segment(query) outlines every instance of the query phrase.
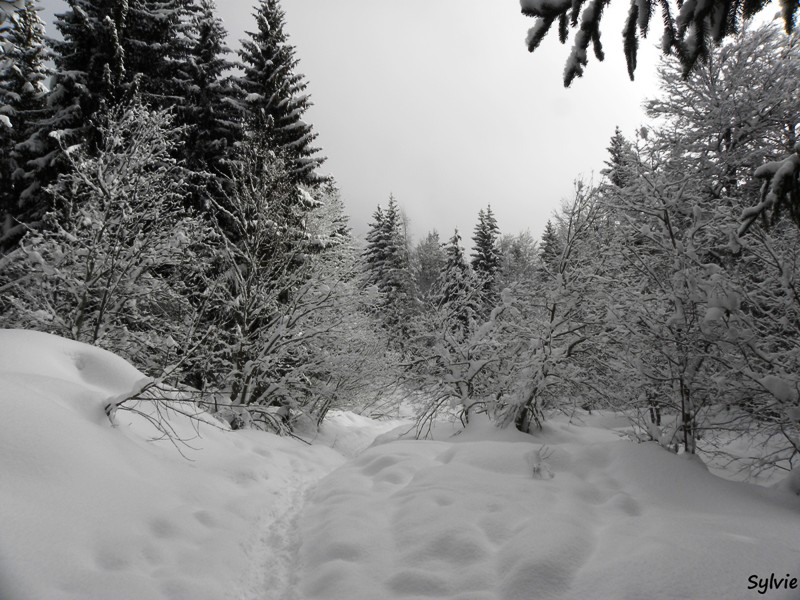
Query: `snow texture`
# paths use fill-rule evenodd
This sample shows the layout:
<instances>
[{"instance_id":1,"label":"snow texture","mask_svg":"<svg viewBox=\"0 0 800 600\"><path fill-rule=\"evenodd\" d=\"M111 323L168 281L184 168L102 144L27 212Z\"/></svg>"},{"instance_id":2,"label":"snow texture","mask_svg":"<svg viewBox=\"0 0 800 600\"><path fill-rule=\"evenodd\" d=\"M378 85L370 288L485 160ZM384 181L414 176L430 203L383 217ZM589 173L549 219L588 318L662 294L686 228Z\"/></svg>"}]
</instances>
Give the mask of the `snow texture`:
<instances>
[{"instance_id":1,"label":"snow texture","mask_svg":"<svg viewBox=\"0 0 800 600\"><path fill-rule=\"evenodd\" d=\"M144 376L124 360L100 349L41 333L0 330L0 597L4 600L168 600L456 599L460 600L750 598L764 597L747 588L750 575L800 576L800 481L796 473L774 489L719 479L696 459L668 453L655 444L634 444L619 434L615 416L592 416L580 424L553 422L535 436L495 428L475 416L465 431L438 424L433 441L402 439L410 423L374 421L351 413L335 413L311 445L259 431L229 431L204 425L181 456L168 441L148 441L153 432L146 421L122 410L113 428L102 410L108 399L138 388ZM180 434L193 436L195 426L179 414L167 415ZM793 591L772 591L765 597L791 599Z\"/></svg>"}]
</instances>

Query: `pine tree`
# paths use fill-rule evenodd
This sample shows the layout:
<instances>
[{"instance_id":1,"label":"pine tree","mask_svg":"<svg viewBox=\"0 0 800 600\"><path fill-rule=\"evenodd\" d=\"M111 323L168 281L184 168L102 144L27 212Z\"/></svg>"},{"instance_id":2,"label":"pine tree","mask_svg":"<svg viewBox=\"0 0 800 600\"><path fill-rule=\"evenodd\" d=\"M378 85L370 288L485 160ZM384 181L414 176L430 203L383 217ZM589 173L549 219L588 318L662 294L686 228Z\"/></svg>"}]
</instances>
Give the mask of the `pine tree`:
<instances>
[{"instance_id":1,"label":"pine tree","mask_svg":"<svg viewBox=\"0 0 800 600\"><path fill-rule=\"evenodd\" d=\"M89 141L89 148L96 146L101 140L91 120L101 109L105 111L116 104L124 97L125 55L121 42L125 29L128 9L126 0L71 0L66 12L57 14L55 23L63 39L48 38L55 64L52 88L47 97L49 112L30 141L30 148L34 156L27 161L25 179L30 183L20 194L20 201L44 208L51 202L42 190L69 169L69 162L63 155L63 149Z\"/></svg>"},{"instance_id":2,"label":"pine tree","mask_svg":"<svg viewBox=\"0 0 800 600\"><path fill-rule=\"evenodd\" d=\"M607 177L610 183L618 188L623 188L629 183L632 176L630 170L633 149L631 144L623 135L619 127L617 126L608 146L609 159L603 162L607 167L601 170L601 174Z\"/></svg>"},{"instance_id":3,"label":"pine tree","mask_svg":"<svg viewBox=\"0 0 800 600\"><path fill-rule=\"evenodd\" d=\"M229 174L227 163L233 157L234 145L242 139L242 128L239 99L240 91L226 73L234 64L225 57L230 51L225 44L226 31L221 21L215 14L214 0L202 0L192 20L191 42L186 65L187 76L191 82L184 102L179 111L180 122L188 126L185 153L187 165L193 172L207 172L213 177L209 183L213 194L222 184L221 175ZM199 205L201 201L197 191L193 194L194 204Z\"/></svg>"},{"instance_id":4,"label":"pine tree","mask_svg":"<svg viewBox=\"0 0 800 600\"><path fill-rule=\"evenodd\" d=\"M443 249L440 241L438 232L434 230L428 233L425 239L417 244L414 250L414 265L416 284L422 298L429 296L436 281L439 277L441 272L446 264L447 258Z\"/></svg>"},{"instance_id":5,"label":"pine tree","mask_svg":"<svg viewBox=\"0 0 800 600\"><path fill-rule=\"evenodd\" d=\"M460 340L466 339L477 318L480 307L477 286L469 266L466 261L459 231L455 230L454 234L444 246L446 261L437 284L436 302L439 307L445 309L448 313L448 324L452 333Z\"/></svg>"},{"instance_id":6,"label":"pine tree","mask_svg":"<svg viewBox=\"0 0 800 600\"><path fill-rule=\"evenodd\" d=\"M189 66L187 62L191 43L192 14L196 11L192 0L121 0L129 4L124 32L119 38L123 49L127 76L125 81L128 94L137 93L148 105L158 108L170 108L184 104L194 82L187 71Z\"/></svg>"},{"instance_id":7,"label":"pine tree","mask_svg":"<svg viewBox=\"0 0 800 600\"><path fill-rule=\"evenodd\" d=\"M32 137L46 113L45 96L46 92L45 83L50 71L46 64L49 54L44 42L44 26L38 15L38 9L34 0L26 0L9 18L6 32L3 36L3 60L0 64L0 247L12 243L23 231L21 223L37 219L41 207L20 200L22 192L30 183L24 178L26 161L36 154L36 146Z\"/></svg>"},{"instance_id":8,"label":"pine tree","mask_svg":"<svg viewBox=\"0 0 800 600\"><path fill-rule=\"evenodd\" d=\"M284 30L285 14L277 0L261 0L255 13L257 28L256 32L248 32L249 39L242 40L242 48L239 52L243 65L244 74L237 81L245 94L244 105L249 129L256 134L264 137L268 147L280 152L285 156L290 173L296 182L308 185L316 184L325 179L315 172L325 159L318 155L318 149L311 145L318 134L312 132L312 127L301 119L311 104L308 94L304 94L307 84L303 76L294 72L299 62Z\"/></svg>"},{"instance_id":9,"label":"pine tree","mask_svg":"<svg viewBox=\"0 0 800 600\"><path fill-rule=\"evenodd\" d=\"M126 78L125 53L121 40L125 33L128 11L128 0L71 0L67 11L56 16L56 25L63 39L51 39L56 69L54 85L49 101L56 111L49 131L58 131L66 144L76 143L85 134L90 119L98 110L117 103L124 95L123 85Z\"/></svg>"},{"instance_id":10,"label":"pine tree","mask_svg":"<svg viewBox=\"0 0 800 600\"><path fill-rule=\"evenodd\" d=\"M541 238L540 252L543 268L551 273L557 272L563 249L563 245L556 229L551 220L548 220Z\"/></svg>"},{"instance_id":11,"label":"pine tree","mask_svg":"<svg viewBox=\"0 0 800 600\"><path fill-rule=\"evenodd\" d=\"M495 218L490 206L487 206L486 210L479 210L479 221L474 231L473 240L473 248L471 264L476 276L481 283L481 299L487 314L496 303L498 298L497 277L500 267L501 260L498 243L499 231Z\"/></svg>"},{"instance_id":12,"label":"pine tree","mask_svg":"<svg viewBox=\"0 0 800 600\"><path fill-rule=\"evenodd\" d=\"M411 269L406 237L403 229L401 213L394 196L390 196L389 203L385 210L380 207L376 210L367 238L367 246L361 257L365 265L365 278L367 285L376 285L380 297L378 306L385 328L394 333L396 345L402 344L402 337L407 331L410 318L417 310L417 291Z\"/></svg>"}]
</instances>

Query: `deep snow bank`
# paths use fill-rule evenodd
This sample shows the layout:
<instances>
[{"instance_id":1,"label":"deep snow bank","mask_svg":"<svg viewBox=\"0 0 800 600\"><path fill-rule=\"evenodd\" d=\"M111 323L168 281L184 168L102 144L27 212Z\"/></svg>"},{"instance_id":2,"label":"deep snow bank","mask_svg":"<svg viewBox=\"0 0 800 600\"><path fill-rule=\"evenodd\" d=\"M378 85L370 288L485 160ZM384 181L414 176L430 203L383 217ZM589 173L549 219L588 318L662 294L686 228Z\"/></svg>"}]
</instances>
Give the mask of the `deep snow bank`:
<instances>
[{"instance_id":1,"label":"deep snow bank","mask_svg":"<svg viewBox=\"0 0 800 600\"><path fill-rule=\"evenodd\" d=\"M254 598L279 598L287 584L290 557L273 555L274 540L266 539L302 500L302 490L343 461L342 456L323 446L313 447L260 432L228 432L205 426L183 451L191 461L181 457L169 442L148 442L155 432L144 422L123 411L117 415L119 427L112 427L103 409L108 399L135 389L144 376L120 357L93 347L37 332L0 330L0 600L110 599L127 600ZM171 423L186 436L194 433L193 425L174 413Z\"/></svg>"}]
</instances>

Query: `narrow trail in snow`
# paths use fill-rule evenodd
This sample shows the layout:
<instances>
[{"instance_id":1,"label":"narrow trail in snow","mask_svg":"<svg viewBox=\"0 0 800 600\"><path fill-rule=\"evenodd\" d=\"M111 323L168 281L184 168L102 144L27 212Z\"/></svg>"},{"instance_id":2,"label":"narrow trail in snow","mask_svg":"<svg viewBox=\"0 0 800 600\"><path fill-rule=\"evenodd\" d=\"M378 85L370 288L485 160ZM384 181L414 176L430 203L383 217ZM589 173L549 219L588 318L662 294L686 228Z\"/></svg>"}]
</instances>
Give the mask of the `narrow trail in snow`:
<instances>
[{"instance_id":1,"label":"narrow trail in snow","mask_svg":"<svg viewBox=\"0 0 800 600\"><path fill-rule=\"evenodd\" d=\"M299 545L299 537L297 531L297 519L304 507L306 498L309 492L326 473L322 473L314 478L302 473L290 478L282 492L275 492L276 496L265 501L265 510L259 522L253 525L253 534L246 544L245 552L249 559L236 593L231 597L239 600L297 600L295 567ZM282 512L274 512L270 506L290 507Z\"/></svg>"},{"instance_id":2,"label":"narrow trail in snow","mask_svg":"<svg viewBox=\"0 0 800 600\"><path fill-rule=\"evenodd\" d=\"M253 526L253 534L246 544L245 550L249 560L236 591L231 597L237 600L300 600L298 574L297 570L301 540L298 524L299 518L319 482L336 469L347 464L372 444L379 435L396 427L405 421L397 420L380 423L351 413L335 415L329 424L327 435L316 441L330 447L342 456L342 463L325 470L310 471L303 460L290 461L291 475L279 492L273 492L275 497L268 499L261 519ZM271 510L269 506L290 507L282 511Z\"/></svg>"},{"instance_id":3,"label":"narrow trail in snow","mask_svg":"<svg viewBox=\"0 0 800 600\"><path fill-rule=\"evenodd\" d=\"M296 527L297 518L305 503L306 489L299 487L291 490L290 509L281 514L276 515L272 521L258 536L255 548L253 563L248 571L253 580L247 590L249 594L244 597L248 600L295 600L297 596L294 590L296 586L294 569L299 543Z\"/></svg>"}]
</instances>

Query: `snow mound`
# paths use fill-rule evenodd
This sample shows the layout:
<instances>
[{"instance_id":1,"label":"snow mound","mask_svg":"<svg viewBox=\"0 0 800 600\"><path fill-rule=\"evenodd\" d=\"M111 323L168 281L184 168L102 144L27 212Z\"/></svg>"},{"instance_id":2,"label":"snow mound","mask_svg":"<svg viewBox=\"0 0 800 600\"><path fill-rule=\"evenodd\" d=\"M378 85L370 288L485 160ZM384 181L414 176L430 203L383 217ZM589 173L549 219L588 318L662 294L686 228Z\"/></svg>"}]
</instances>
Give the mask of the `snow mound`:
<instances>
[{"instance_id":1,"label":"snow mound","mask_svg":"<svg viewBox=\"0 0 800 600\"><path fill-rule=\"evenodd\" d=\"M144 376L123 359L97 348L38 332L0 330L0 549L0 600L144 600L201 600L282 598L293 560L284 550L292 545L286 530L306 488L344 460L340 455L323 446L314 447L261 432L231 432L204 425L190 446L181 446L186 459L168 442L149 442L152 432L127 413L118 414L119 427L113 427L103 411L107 399L136 389ZM194 425L177 413L168 416L178 430L194 432ZM271 540L288 537L280 550Z\"/></svg>"},{"instance_id":2,"label":"snow mound","mask_svg":"<svg viewBox=\"0 0 800 600\"><path fill-rule=\"evenodd\" d=\"M759 597L748 587L750 575L800 573L800 505L794 496L764 488L723 480L709 473L701 462L670 454L654 444L635 444L610 431L561 423L549 424L541 435L532 437L513 431L499 431L479 422L448 441L394 441L373 447L324 478L315 488L298 520L301 529L300 572L301 598L330 600L413 599L489 600L663 598L707 599ZM783 597L773 590L771 598Z\"/></svg>"}]
</instances>

